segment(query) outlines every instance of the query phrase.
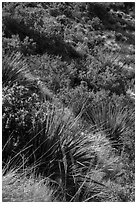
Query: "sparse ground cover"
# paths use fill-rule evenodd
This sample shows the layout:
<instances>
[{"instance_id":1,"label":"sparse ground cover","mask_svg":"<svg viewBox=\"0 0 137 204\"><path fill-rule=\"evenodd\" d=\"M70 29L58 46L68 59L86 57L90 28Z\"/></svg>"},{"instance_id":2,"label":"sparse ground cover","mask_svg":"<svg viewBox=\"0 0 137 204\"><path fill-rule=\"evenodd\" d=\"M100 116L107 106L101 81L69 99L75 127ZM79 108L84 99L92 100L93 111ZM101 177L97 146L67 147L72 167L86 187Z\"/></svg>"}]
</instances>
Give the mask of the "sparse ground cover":
<instances>
[{"instance_id":1,"label":"sparse ground cover","mask_svg":"<svg viewBox=\"0 0 137 204\"><path fill-rule=\"evenodd\" d=\"M3 18L2 25L3 30L2 89L2 156L3 178L2 184L3 192L3 202L51 202L55 201L86 202L133 202L135 197L135 93L135 3L108 3L54 2L28 2L24 3L12 2L5 2L3 6Z\"/></svg>"}]
</instances>

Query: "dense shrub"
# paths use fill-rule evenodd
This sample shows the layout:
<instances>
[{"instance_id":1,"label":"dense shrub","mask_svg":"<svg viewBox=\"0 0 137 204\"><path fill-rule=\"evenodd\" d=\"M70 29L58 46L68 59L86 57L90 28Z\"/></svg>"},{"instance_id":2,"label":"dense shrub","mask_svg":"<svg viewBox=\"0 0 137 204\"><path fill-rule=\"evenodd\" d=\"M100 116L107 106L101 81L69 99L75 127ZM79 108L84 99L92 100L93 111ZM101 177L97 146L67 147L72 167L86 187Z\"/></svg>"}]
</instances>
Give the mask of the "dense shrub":
<instances>
[{"instance_id":1,"label":"dense shrub","mask_svg":"<svg viewBox=\"0 0 137 204\"><path fill-rule=\"evenodd\" d=\"M105 3L106 4L102 3L88 3L88 10L90 14L91 12L91 15L95 15L99 17L100 19L104 19L108 18L109 14L108 16L108 12L110 8L109 9L109 4Z\"/></svg>"},{"instance_id":2,"label":"dense shrub","mask_svg":"<svg viewBox=\"0 0 137 204\"><path fill-rule=\"evenodd\" d=\"M40 106L41 103L38 95L29 91L29 89L15 83L11 88L7 87L3 88L3 111L2 109L3 115L3 149L4 147L3 154L3 161L8 159L8 157L12 156L12 152L14 154L16 153L14 152L17 147L18 151L21 147L22 150L24 143L26 143L30 140L28 131L33 127L33 120L35 116L36 113L36 116L39 112Z\"/></svg>"},{"instance_id":3,"label":"dense shrub","mask_svg":"<svg viewBox=\"0 0 137 204\"><path fill-rule=\"evenodd\" d=\"M2 41L3 49L3 53L6 53L4 54L9 53L7 54L14 52L20 52L24 55L36 54L36 43L34 43L32 39L29 39L29 37L26 37L22 42L20 39L18 35L12 35L12 38L3 38L3 43Z\"/></svg>"},{"instance_id":4,"label":"dense shrub","mask_svg":"<svg viewBox=\"0 0 137 204\"><path fill-rule=\"evenodd\" d=\"M21 3L20 3L15 8L13 3L12 7L13 10L11 14L10 11L11 7L6 5L3 9L5 8L5 12L3 14L3 31L5 35L6 38L11 38L13 34L14 35L18 35L21 41L23 41L26 37L32 39L35 44L35 48L30 51L26 50L28 54L37 52L38 53L44 53L45 51L51 54L63 56L64 57L79 58L80 56L72 47L64 43L62 37L63 32L61 24L57 22L56 18L51 16L42 8L37 8L25 7L25 5ZM22 46L20 51L25 51L24 48L24 42Z\"/></svg>"}]
</instances>

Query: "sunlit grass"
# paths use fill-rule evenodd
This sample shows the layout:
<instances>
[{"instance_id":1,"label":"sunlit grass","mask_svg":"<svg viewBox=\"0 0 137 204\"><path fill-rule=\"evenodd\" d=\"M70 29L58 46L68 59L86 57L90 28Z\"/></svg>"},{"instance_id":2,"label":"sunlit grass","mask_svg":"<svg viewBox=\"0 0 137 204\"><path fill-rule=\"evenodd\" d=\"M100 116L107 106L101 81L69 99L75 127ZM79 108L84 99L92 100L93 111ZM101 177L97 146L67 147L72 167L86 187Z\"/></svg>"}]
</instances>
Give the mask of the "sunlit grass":
<instances>
[{"instance_id":1,"label":"sunlit grass","mask_svg":"<svg viewBox=\"0 0 137 204\"><path fill-rule=\"evenodd\" d=\"M44 179L40 177L35 177L34 172L30 172L30 171L25 169L22 173L17 173L17 169L14 169L9 171L3 176L2 181L2 198L3 202L51 202L54 197L53 194L53 190L51 190L48 186L48 181L46 181L46 178Z\"/></svg>"}]
</instances>

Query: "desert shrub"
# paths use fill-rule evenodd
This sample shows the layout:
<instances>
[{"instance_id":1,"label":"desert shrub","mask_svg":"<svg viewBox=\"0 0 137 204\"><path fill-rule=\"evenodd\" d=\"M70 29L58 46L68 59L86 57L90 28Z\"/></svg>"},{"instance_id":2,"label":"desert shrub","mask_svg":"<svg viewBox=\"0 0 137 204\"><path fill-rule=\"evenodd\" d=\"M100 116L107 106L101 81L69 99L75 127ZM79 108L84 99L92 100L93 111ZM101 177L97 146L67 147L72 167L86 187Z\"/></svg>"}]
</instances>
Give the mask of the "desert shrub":
<instances>
[{"instance_id":1,"label":"desert shrub","mask_svg":"<svg viewBox=\"0 0 137 204\"><path fill-rule=\"evenodd\" d=\"M118 11L116 10L121 10L126 13L128 13L129 9L132 10L134 10L135 5L134 2L116 2L118 3L114 2L116 3L110 3L111 7L115 10Z\"/></svg>"},{"instance_id":2,"label":"desert shrub","mask_svg":"<svg viewBox=\"0 0 137 204\"><path fill-rule=\"evenodd\" d=\"M41 79L41 80L52 92L56 94L60 93L63 88L67 90L69 78L69 74L71 71L71 66L68 66L68 63L64 61L61 60L61 57L57 56L55 57L45 54L43 56L39 56L35 57L36 56L31 56L27 61L27 63L32 73L36 76ZM37 68L38 66L38 70Z\"/></svg>"},{"instance_id":3,"label":"desert shrub","mask_svg":"<svg viewBox=\"0 0 137 204\"><path fill-rule=\"evenodd\" d=\"M118 41L122 40L122 36L123 37L121 33L116 33L115 37L117 41Z\"/></svg>"},{"instance_id":4,"label":"desert shrub","mask_svg":"<svg viewBox=\"0 0 137 204\"><path fill-rule=\"evenodd\" d=\"M122 59L119 58L118 54L112 52L110 53L109 51L101 49L100 48L100 52L98 48L97 48L96 52L95 57L89 60L89 62L87 59L87 65L89 69L89 71L87 71L87 78L89 81L89 83L94 83L98 87L98 91L100 89L110 90L112 93L116 93L117 95L124 94L125 96L127 88L127 83L130 73L125 71L125 67L128 66L129 66L125 60L122 64Z\"/></svg>"},{"instance_id":5,"label":"desert shrub","mask_svg":"<svg viewBox=\"0 0 137 204\"><path fill-rule=\"evenodd\" d=\"M3 49L3 53L7 54L8 52L8 54L14 52L19 52L25 55L35 54L36 52L36 43L34 43L32 39L29 39L29 37L25 37L25 38L22 42L20 39L18 35L13 35L12 38L4 38L3 36L3 43L2 41Z\"/></svg>"},{"instance_id":6,"label":"desert shrub","mask_svg":"<svg viewBox=\"0 0 137 204\"><path fill-rule=\"evenodd\" d=\"M92 19L92 23L91 23L93 28L96 30L100 30L101 28L101 22L99 18L96 17Z\"/></svg>"},{"instance_id":7,"label":"desert shrub","mask_svg":"<svg viewBox=\"0 0 137 204\"><path fill-rule=\"evenodd\" d=\"M70 25L70 19L68 18L64 15L60 15L56 18L57 20L57 21L61 23L63 26L67 26Z\"/></svg>"},{"instance_id":8,"label":"desert shrub","mask_svg":"<svg viewBox=\"0 0 137 204\"><path fill-rule=\"evenodd\" d=\"M108 4L100 3L89 3L88 5L88 9L89 13L93 14L91 15L96 15L97 16L101 19L104 19L108 17L108 13L109 9L110 9Z\"/></svg>"},{"instance_id":9,"label":"desert shrub","mask_svg":"<svg viewBox=\"0 0 137 204\"><path fill-rule=\"evenodd\" d=\"M28 131L32 128L33 124L33 119L34 115L39 113L40 104L41 104L38 94L30 92L30 90L22 85L15 83L10 89L8 86L3 88L3 111L2 109L3 117L3 149L4 147L3 154L3 161L6 161L9 156L12 156L12 154L15 154L14 149L18 149L19 151L19 146L23 147L25 142L26 144L29 140L29 136Z\"/></svg>"},{"instance_id":10,"label":"desert shrub","mask_svg":"<svg viewBox=\"0 0 137 204\"><path fill-rule=\"evenodd\" d=\"M43 8L39 7L35 7L35 9L30 7L26 7L21 3L14 7L14 3L12 6L12 13L10 13L11 11L11 5L5 5L3 9L3 32L6 38L11 38L12 35L19 35L20 40L23 41L27 36L31 39L32 39L35 44L36 48L34 49L32 53L37 53L42 54L45 52L47 52L54 55L59 55L64 57L68 56L72 58L79 58L80 56L73 47L67 45L63 42L62 35L63 34L62 29L62 25L58 22L57 22L56 18L49 15Z\"/></svg>"},{"instance_id":11,"label":"desert shrub","mask_svg":"<svg viewBox=\"0 0 137 204\"><path fill-rule=\"evenodd\" d=\"M133 69L128 69L129 65L128 66L128 62L123 59L119 59L116 53L108 53L108 51L104 51L104 53L98 51L100 50L98 48L97 51L96 55L88 58L87 56L86 61L86 63L84 60L78 61L73 61L68 65L63 63L57 64L60 62L59 61L55 63L56 60L54 60L55 65L56 63L56 67L59 70L57 75L59 76L60 82L60 87L58 90L58 97L62 98L67 104L71 100L71 96L75 98L75 99L80 97L77 95L83 94L82 90L80 86L83 80L84 81L85 81L87 85L85 92L86 95L86 91L90 96L90 92L94 92L95 93L102 90L105 90L109 92L109 95L113 95L113 93L114 93L119 96L123 94L124 95L126 96L126 93L129 88L134 87L134 73ZM50 76L50 73L48 68L48 76ZM64 67L63 71L62 68L62 67ZM64 82L66 83L61 83Z\"/></svg>"},{"instance_id":12,"label":"desert shrub","mask_svg":"<svg viewBox=\"0 0 137 204\"><path fill-rule=\"evenodd\" d=\"M5 54L15 52L20 50L20 40L18 36L13 35L12 38L7 38L3 37L2 45L3 49L3 53Z\"/></svg>"}]
</instances>

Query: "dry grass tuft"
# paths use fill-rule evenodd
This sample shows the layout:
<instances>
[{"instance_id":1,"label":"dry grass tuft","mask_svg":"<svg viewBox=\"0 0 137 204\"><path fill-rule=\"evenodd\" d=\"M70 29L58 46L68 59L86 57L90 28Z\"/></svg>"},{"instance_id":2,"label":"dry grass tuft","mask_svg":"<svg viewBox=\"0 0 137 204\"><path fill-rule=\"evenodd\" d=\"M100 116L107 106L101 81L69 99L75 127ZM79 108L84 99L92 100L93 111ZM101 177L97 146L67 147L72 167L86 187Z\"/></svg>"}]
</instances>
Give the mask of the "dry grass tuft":
<instances>
[{"instance_id":1,"label":"dry grass tuft","mask_svg":"<svg viewBox=\"0 0 137 204\"><path fill-rule=\"evenodd\" d=\"M2 201L5 202L51 202L53 199L53 190L51 190L48 186L48 181L45 180L47 179L39 178L41 177L35 178L33 173L28 176L26 176L27 170L22 173L18 174L17 174L16 170L10 170L10 171L6 173L7 174L3 176L2 183L2 193L3 191L2 197Z\"/></svg>"}]
</instances>

